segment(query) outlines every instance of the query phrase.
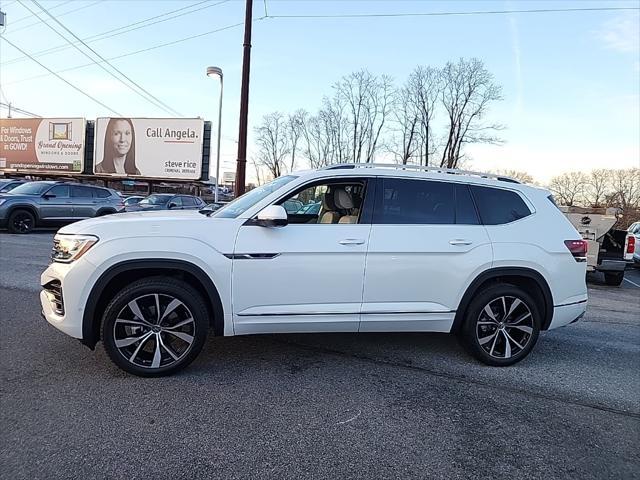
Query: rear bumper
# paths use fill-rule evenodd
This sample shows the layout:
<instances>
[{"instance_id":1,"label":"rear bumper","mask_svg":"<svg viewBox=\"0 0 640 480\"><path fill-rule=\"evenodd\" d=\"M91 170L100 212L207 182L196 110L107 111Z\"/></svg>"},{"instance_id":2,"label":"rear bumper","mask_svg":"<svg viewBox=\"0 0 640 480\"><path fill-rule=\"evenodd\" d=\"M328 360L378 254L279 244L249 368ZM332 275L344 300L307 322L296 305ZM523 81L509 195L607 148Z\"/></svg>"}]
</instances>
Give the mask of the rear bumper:
<instances>
[{"instance_id":1,"label":"rear bumper","mask_svg":"<svg viewBox=\"0 0 640 480\"><path fill-rule=\"evenodd\" d=\"M626 267L626 261L622 260L603 260L600 264L595 267L595 271L608 272L623 272Z\"/></svg>"},{"instance_id":2,"label":"rear bumper","mask_svg":"<svg viewBox=\"0 0 640 480\"><path fill-rule=\"evenodd\" d=\"M587 306L587 301L586 297L582 300L566 304L554 306L554 311L552 320L550 325L549 330L567 325L580 319L585 314Z\"/></svg>"}]
</instances>

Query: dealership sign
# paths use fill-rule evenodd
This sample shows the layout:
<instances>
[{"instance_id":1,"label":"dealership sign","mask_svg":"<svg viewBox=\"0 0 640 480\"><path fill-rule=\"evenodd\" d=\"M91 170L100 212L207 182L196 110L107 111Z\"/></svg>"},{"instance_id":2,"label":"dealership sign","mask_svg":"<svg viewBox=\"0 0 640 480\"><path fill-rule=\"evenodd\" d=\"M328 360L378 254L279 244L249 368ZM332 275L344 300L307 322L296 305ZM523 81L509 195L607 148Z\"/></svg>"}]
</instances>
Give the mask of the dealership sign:
<instances>
[{"instance_id":1,"label":"dealership sign","mask_svg":"<svg viewBox=\"0 0 640 480\"><path fill-rule=\"evenodd\" d=\"M204 119L162 119L140 118L97 118L95 128L95 152L93 172L97 175L138 176L154 178L196 180L201 177L203 148Z\"/></svg>"},{"instance_id":2,"label":"dealership sign","mask_svg":"<svg viewBox=\"0 0 640 480\"><path fill-rule=\"evenodd\" d=\"M83 169L85 142L85 120L81 118L35 118L31 119L0 119L0 171L74 172L79 174Z\"/></svg>"}]
</instances>

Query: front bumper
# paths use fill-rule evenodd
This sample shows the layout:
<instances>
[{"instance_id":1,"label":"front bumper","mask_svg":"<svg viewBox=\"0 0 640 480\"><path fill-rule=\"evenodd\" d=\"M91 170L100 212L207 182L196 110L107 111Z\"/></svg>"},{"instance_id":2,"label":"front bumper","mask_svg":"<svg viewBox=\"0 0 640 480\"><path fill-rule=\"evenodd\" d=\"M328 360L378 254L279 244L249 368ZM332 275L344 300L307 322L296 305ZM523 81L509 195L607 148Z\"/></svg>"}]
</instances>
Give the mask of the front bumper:
<instances>
[{"instance_id":1,"label":"front bumper","mask_svg":"<svg viewBox=\"0 0 640 480\"><path fill-rule=\"evenodd\" d=\"M43 317L53 326L70 336L82 340L82 326L85 301L81 298L91 272L96 268L81 258L77 261L70 264L53 263L41 274L41 284L44 288L40 293L40 299ZM54 295L50 287L44 287L59 282L60 295Z\"/></svg>"}]
</instances>

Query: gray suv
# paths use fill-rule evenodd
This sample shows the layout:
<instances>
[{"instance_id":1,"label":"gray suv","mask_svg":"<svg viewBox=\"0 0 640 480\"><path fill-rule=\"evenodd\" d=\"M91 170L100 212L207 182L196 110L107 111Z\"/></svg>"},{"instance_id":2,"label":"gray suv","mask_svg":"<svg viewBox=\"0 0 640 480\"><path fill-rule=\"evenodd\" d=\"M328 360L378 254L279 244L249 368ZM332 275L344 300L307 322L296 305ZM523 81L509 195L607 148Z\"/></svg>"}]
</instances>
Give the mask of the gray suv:
<instances>
[{"instance_id":1,"label":"gray suv","mask_svg":"<svg viewBox=\"0 0 640 480\"><path fill-rule=\"evenodd\" d=\"M75 183L48 181L38 181L26 183L15 188L8 193L0 195L0 227L6 227L12 233L28 233L38 226L51 226L64 224L87 218L120 212L124 210L123 198L115 190L96 186Z\"/></svg>"}]
</instances>

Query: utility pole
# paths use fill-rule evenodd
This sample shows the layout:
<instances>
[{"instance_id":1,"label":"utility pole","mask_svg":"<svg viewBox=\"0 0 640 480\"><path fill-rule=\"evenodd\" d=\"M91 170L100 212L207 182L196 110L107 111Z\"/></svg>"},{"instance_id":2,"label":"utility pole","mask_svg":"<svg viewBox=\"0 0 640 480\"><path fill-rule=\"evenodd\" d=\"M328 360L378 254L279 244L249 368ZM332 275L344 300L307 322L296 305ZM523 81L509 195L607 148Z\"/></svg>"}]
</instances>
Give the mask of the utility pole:
<instances>
[{"instance_id":1,"label":"utility pole","mask_svg":"<svg viewBox=\"0 0 640 480\"><path fill-rule=\"evenodd\" d=\"M237 197L245 193L247 141L249 91L250 69L251 36L252 20L252 10L253 0L246 0L245 25L243 49L243 59L239 127L238 147L235 188L235 196Z\"/></svg>"}]
</instances>

